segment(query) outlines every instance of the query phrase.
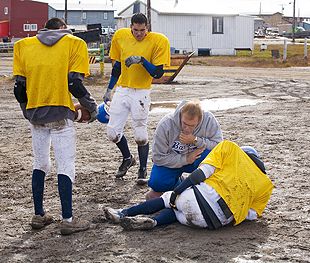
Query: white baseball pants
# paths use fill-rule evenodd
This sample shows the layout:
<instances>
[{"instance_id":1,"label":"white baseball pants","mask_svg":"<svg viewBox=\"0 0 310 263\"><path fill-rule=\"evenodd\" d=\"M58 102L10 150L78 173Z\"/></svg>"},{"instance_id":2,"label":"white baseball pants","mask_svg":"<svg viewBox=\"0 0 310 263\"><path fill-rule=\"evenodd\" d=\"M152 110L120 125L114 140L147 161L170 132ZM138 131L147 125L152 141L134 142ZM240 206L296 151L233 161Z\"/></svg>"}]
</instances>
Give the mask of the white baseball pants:
<instances>
[{"instance_id":1,"label":"white baseball pants","mask_svg":"<svg viewBox=\"0 0 310 263\"><path fill-rule=\"evenodd\" d=\"M70 178L73 184L75 177L75 167L76 145L76 133L73 122L72 120L62 120L60 121L54 122L42 125L34 125L30 124L31 131L32 135L32 145L34 158L33 165L33 169L43 170L47 175L50 170L51 165L50 156L50 148L52 144L54 152L55 157L56 167L57 174L62 174L66 175Z\"/></svg>"},{"instance_id":2,"label":"white baseball pants","mask_svg":"<svg viewBox=\"0 0 310 263\"><path fill-rule=\"evenodd\" d=\"M136 89L132 88L116 87L110 107L109 111L110 117L109 122L107 125L107 133L109 140L118 143L122 137L124 128L129 114L131 115L132 121L132 127L134 131L134 138L137 143L141 142L148 143L148 138L147 127L148 115L151 101L150 98L151 89Z\"/></svg>"}]
</instances>

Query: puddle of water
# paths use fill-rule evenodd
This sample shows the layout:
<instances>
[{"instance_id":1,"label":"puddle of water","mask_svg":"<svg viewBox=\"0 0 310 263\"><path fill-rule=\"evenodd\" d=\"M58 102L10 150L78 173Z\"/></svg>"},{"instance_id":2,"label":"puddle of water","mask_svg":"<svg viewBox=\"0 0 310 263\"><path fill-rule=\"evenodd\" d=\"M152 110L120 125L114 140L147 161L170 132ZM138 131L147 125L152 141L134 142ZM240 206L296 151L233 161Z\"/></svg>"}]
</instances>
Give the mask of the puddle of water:
<instances>
[{"instance_id":1,"label":"puddle of water","mask_svg":"<svg viewBox=\"0 0 310 263\"><path fill-rule=\"evenodd\" d=\"M262 102L261 100L246 99L226 98L221 98L217 99L206 99L201 101L201 105L204 111L210 111L225 110L244 106L248 106L255 105ZM160 102L156 102L152 103L152 108L150 112L152 114L166 114L174 111L176 107L180 102L181 101L162 101Z\"/></svg>"}]
</instances>

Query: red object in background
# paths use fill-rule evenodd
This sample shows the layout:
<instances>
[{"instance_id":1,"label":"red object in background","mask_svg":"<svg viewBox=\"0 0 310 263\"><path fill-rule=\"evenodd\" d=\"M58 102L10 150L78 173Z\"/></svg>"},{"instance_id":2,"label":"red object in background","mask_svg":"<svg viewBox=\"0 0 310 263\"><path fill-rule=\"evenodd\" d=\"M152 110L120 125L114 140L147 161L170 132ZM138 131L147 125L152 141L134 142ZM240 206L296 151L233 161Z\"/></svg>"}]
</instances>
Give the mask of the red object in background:
<instances>
[{"instance_id":1,"label":"red object in background","mask_svg":"<svg viewBox=\"0 0 310 263\"><path fill-rule=\"evenodd\" d=\"M48 3L38 2L40 1L20 0L0 0L0 22L8 21L8 34L4 37L13 38L22 38L30 36L35 36L39 30L43 28L45 23L48 19Z\"/></svg>"},{"instance_id":2,"label":"red object in background","mask_svg":"<svg viewBox=\"0 0 310 263\"><path fill-rule=\"evenodd\" d=\"M4 37L8 37L9 33L9 21L0 21L0 38Z\"/></svg>"}]
</instances>

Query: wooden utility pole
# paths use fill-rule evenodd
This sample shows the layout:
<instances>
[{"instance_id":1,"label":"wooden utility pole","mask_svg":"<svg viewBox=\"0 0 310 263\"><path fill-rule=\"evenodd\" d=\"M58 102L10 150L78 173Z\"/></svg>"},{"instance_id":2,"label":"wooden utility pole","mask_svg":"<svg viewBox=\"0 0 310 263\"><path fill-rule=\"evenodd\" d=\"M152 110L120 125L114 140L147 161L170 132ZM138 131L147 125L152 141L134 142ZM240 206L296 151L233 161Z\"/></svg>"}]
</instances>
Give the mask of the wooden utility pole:
<instances>
[{"instance_id":1,"label":"wooden utility pole","mask_svg":"<svg viewBox=\"0 0 310 263\"><path fill-rule=\"evenodd\" d=\"M148 30L149 31L151 31L151 0L147 0L147 16L149 25Z\"/></svg>"},{"instance_id":2,"label":"wooden utility pole","mask_svg":"<svg viewBox=\"0 0 310 263\"><path fill-rule=\"evenodd\" d=\"M292 31L292 42L295 42L295 35L296 21L295 12L295 8L296 0L294 0L293 3L293 16Z\"/></svg>"},{"instance_id":3,"label":"wooden utility pole","mask_svg":"<svg viewBox=\"0 0 310 263\"><path fill-rule=\"evenodd\" d=\"M68 14L67 5L67 0L65 0L65 4L64 17L65 22L67 25L67 12Z\"/></svg>"}]
</instances>

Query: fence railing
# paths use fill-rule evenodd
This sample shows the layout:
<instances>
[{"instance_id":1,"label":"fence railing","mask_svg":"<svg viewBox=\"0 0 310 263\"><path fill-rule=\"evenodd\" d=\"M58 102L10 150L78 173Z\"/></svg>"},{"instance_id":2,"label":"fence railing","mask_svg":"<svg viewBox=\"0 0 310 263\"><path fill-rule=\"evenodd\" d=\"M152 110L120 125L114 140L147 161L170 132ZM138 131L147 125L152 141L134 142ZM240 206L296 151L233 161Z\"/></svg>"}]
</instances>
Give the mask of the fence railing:
<instances>
[{"instance_id":1,"label":"fence railing","mask_svg":"<svg viewBox=\"0 0 310 263\"><path fill-rule=\"evenodd\" d=\"M13 47L14 43L9 42L7 43L0 43L0 53L13 53Z\"/></svg>"}]
</instances>

